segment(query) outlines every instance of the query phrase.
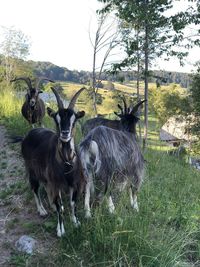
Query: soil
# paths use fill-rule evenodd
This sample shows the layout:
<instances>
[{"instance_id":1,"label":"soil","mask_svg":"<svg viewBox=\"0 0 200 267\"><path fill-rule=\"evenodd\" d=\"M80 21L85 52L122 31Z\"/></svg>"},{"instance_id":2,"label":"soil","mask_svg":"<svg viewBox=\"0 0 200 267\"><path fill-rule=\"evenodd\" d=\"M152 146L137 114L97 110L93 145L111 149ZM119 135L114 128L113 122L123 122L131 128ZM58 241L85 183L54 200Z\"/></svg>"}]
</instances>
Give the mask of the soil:
<instances>
[{"instance_id":1,"label":"soil","mask_svg":"<svg viewBox=\"0 0 200 267\"><path fill-rule=\"evenodd\" d=\"M10 144L7 132L4 126L0 125L0 152L1 150L0 159L0 266L6 267L9 266L19 266L12 262L13 256L21 253L16 250L15 243L21 236L25 234L37 239L37 244L35 253L40 256L47 255L51 247L56 241L56 236L49 235L47 231L42 231L42 227L48 218L41 218L37 213L34 201L25 173L24 165L20 153L20 144Z\"/></svg>"}]
</instances>

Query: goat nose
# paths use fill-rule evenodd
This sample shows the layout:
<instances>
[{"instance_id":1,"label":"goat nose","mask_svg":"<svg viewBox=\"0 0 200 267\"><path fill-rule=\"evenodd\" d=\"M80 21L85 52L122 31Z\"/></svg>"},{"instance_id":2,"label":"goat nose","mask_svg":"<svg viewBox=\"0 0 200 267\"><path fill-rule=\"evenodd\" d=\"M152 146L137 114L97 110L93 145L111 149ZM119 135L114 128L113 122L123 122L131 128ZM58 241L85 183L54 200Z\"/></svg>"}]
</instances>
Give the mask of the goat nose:
<instances>
[{"instance_id":1,"label":"goat nose","mask_svg":"<svg viewBox=\"0 0 200 267\"><path fill-rule=\"evenodd\" d=\"M61 133L67 135L65 134L69 134L69 131L67 130L62 130Z\"/></svg>"},{"instance_id":2,"label":"goat nose","mask_svg":"<svg viewBox=\"0 0 200 267\"><path fill-rule=\"evenodd\" d=\"M35 100L33 99L30 100L30 104L31 106L35 105Z\"/></svg>"}]
</instances>

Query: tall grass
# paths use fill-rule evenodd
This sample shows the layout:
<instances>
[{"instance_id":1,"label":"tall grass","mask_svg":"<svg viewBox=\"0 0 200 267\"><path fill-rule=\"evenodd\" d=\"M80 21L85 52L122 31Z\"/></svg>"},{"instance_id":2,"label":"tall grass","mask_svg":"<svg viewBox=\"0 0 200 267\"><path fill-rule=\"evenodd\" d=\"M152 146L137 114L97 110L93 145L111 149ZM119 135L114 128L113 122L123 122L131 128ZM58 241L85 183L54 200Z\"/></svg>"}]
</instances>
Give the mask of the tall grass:
<instances>
[{"instance_id":1,"label":"tall grass","mask_svg":"<svg viewBox=\"0 0 200 267\"><path fill-rule=\"evenodd\" d=\"M129 198L125 192L120 198L115 215L109 215L104 204L93 209L93 216L91 220L85 220L81 204L79 208L79 214L82 224L80 228L75 229L69 221L66 227L67 231L66 235L59 243L59 248L56 252L54 264L60 266L118 266L159 267L192 266L192 264L199 262L200 251L199 250L199 214L200 204L199 199L200 177L199 173L180 161L161 152L157 152L149 150L145 156L148 162L144 183L139 195L140 211L139 213L133 211L129 204Z\"/></svg>"},{"instance_id":2,"label":"tall grass","mask_svg":"<svg viewBox=\"0 0 200 267\"><path fill-rule=\"evenodd\" d=\"M10 133L20 135L24 135L29 130L32 128L22 115L21 112L21 108L24 102L24 98L22 97L17 96L16 92L15 92L11 90L2 90L0 93L0 122L5 125ZM52 120L45 116L44 121L44 125L48 127L54 127Z\"/></svg>"}]
</instances>

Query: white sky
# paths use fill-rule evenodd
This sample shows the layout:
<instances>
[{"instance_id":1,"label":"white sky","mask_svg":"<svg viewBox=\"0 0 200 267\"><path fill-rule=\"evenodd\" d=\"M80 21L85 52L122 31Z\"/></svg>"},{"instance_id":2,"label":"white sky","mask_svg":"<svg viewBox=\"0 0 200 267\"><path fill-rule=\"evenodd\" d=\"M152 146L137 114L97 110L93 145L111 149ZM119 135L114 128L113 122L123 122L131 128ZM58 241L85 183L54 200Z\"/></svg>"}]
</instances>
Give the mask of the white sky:
<instances>
[{"instance_id":1,"label":"white sky","mask_svg":"<svg viewBox=\"0 0 200 267\"><path fill-rule=\"evenodd\" d=\"M17 30L21 30L25 34L30 37L31 43L30 55L28 59L39 61L48 61L60 66L66 67L71 70L92 70L92 54L93 50L89 38L89 24L93 29L94 34L96 27L95 10L101 5L95 0L13 0L1 0L1 7L0 26L10 27L14 26ZM172 71L184 71L188 72L195 68L188 64L183 68L179 66L178 62L171 61L166 63L158 61L158 62L154 69L164 69ZM189 63L193 63L200 59L200 48L193 50L188 60ZM177 2L177 9L182 8L183 4L183 0L181 2Z\"/></svg>"}]
</instances>

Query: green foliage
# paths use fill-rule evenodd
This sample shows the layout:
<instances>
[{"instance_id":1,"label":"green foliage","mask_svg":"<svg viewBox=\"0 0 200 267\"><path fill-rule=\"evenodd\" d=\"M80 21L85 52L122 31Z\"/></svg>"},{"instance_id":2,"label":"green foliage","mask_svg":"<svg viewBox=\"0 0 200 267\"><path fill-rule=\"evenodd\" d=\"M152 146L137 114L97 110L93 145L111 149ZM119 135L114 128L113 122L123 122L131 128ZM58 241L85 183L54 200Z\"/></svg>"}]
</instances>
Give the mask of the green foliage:
<instances>
[{"instance_id":1,"label":"green foliage","mask_svg":"<svg viewBox=\"0 0 200 267\"><path fill-rule=\"evenodd\" d=\"M163 123L167 121L169 117L180 114L186 114L191 112L191 109L190 100L186 92L182 89L181 89L174 84L170 86L166 87L163 86L159 88L153 87L152 86L149 90L149 103L151 111L153 111L158 119L159 119L160 123Z\"/></svg>"},{"instance_id":2,"label":"green foliage","mask_svg":"<svg viewBox=\"0 0 200 267\"><path fill-rule=\"evenodd\" d=\"M196 73L192 75L192 82L190 86L190 91L193 102L194 111L198 113L200 113L200 67L199 67Z\"/></svg>"},{"instance_id":3,"label":"green foliage","mask_svg":"<svg viewBox=\"0 0 200 267\"><path fill-rule=\"evenodd\" d=\"M199 66L196 73L192 75L192 82L190 86L190 92L192 100L193 108L193 114L195 115L195 119L193 129L192 129L199 137L200 129L200 68ZM200 144L199 144L197 145L196 146L197 150L199 151Z\"/></svg>"},{"instance_id":4,"label":"green foliage","mask_svg":"<svg viewBox=\"0 0 200 267\"><path fill-rule=\"evenodd\" d=\"M18 30L12 26L13 27L8 28L4 27L3 30L3 40L1 44L2 53L5 57L9 57L17 59L22 59L27 57L29 53L30 43L30 42L27 36L20 30Z\"/></svg>"},{"instance_id":5,"label":"green foliage","mask_svg":"<svg viewBox=\"0 0 200 267\"><path fill-rule=\"evenodd\" d=\"M3 30L3 37L1 43L0 42L1 54L3 55L1 59L3 65L5 69L5 78L7 83L20 72L21 73L26 72L27 74L27 70L23 69L24 66L25 65L21 64L22 60L26 58L29 54L30 42L27 36L20 30L18 30L13 27L8 28L4 27Z\"/></svg>"},{"instance_id":6,"label":"green foliage","mask_svg":"<svg viewBox=\"0 0 200 267\"><path fill-rule=\"evenodd\" d=\"M127 55L121 63L114 64L113 70L120 70L128 66L136 66L139 60L142 66L144 63L145 52L148 46L148 61L150 62L157 57L165 56L166 59L172 56L177 57L182 64L184 58L188 53L188 49L195 45L198 45L198 27L193 37L187 38L187 42L183 42L185 36L184 31L185 27L194 23L199 24L198 3L196 8L189 8L185 11L178 12L170 16L169 15L169 11L171 11L173 7L173 1L169 0L164 1L160 0L151 1L135 0L131 1L125 0L120 1L116 0L98 0L106 4L100 12L107 13L114 10L115 15L121 20L121 27L123 31L121 41L121 46L123 46ZM179 44L181 45L181 49L178 49Z\"/></svg>"}]
</instances>

